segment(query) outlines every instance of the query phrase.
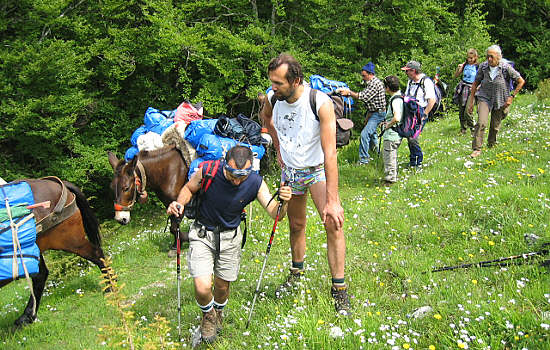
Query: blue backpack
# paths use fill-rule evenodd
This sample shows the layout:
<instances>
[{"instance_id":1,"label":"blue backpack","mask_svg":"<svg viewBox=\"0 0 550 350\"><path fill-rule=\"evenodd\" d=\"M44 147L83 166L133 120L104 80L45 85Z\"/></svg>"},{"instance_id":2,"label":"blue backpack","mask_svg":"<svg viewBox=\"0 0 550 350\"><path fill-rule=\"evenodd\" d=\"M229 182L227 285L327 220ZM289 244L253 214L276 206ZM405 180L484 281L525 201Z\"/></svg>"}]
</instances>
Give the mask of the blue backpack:
<instances>
[{"instance_id":1,"label":"blue backpack","mask_svg":"<svg viewBox=\"0 0 550 350\"><path fill-rule=\"evenodd\" d=\"M428 118L422 118L425 109L419 105L417 100L410 96L393 96L389 102L390 106L395 98L399 98L403 99L403 114L400 123L391 128L403 138L415 138L419 136Z\"/></svg>"}]
</instances>

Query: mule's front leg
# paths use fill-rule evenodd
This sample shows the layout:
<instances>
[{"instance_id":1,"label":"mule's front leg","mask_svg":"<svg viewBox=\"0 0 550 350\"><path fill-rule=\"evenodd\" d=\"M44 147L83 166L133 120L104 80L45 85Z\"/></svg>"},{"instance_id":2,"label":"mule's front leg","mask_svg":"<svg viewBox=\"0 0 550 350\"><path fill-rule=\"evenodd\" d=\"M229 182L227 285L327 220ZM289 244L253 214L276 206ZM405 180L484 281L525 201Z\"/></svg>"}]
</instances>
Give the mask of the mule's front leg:
<instances>
[{"instance_id":1,"label":"mule's front leg","mask_svg":"<svg viewBox=\"0 0 550 350\"><path fill-rule=\"evenodd\" d=\"M49 272L46 266L42 255L40 255L40 259L39 270L38 274L33 277L32 278L33 291L36 302L35 312L33 314L33 307L35 304L32 294L29 298L29 300L24 312L15 322L15 327L21 327L31 323L35 321L38 310L45 285Z\"/></svg>"}]
</instances>

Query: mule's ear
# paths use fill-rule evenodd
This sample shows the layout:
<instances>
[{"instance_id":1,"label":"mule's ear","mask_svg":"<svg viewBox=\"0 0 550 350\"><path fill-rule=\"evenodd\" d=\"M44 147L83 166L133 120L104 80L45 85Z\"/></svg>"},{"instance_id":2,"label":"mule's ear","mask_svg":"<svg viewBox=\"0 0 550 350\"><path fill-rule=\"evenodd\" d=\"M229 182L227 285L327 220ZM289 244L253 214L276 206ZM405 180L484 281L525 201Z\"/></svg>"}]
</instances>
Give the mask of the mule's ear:
<instances>
[{"instance_id":1,"label":"mule's ear","mask_svg":"<svg viewBox=\"0 0 550 350\"><path fill-rule=\"evenodd\" d=\"M116 170L116 168L119 162L119 160L115 154L109 151L107 152L108 156L109 162L113 169L114 170Z\"/></svg>"},{"instance_id":2,"label":"mule's ear","mask_svg":"<svg viewBox=\"0 0 550 350\"><path fill-rule=\"evenodd\" d=\"M134 158L128 162L128 164L126 168L130 171L133 172L137 162L138 158L137 156L134 156Z\"/></svg>"}]
</instances>

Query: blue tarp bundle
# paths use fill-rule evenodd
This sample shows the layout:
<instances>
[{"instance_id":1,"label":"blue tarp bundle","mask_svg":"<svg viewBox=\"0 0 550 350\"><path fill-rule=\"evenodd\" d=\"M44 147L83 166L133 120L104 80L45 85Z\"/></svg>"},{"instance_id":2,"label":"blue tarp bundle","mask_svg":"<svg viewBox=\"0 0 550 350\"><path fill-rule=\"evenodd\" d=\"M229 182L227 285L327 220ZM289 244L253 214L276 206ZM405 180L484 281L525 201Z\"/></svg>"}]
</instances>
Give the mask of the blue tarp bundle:
<instances>
[{"instance_id":1,"label":"blue tarp bundle","mask_svg":"<svg viewBox=\"0 0 550 350\"><path fill-rule=\"evenodd\" d=\"M16 251L18 267L16 279L25 275L23 264L24 263L30 275L38 273L40 252L36 242L36 229L34 217L18 227L18 238L22 251ZM12 230L10 226L10 221L8 220L0 223L0 280L13 280L13 258L14 254ZM24 204L29 205L34 204L34 198L30 186L25 182L15 182L0 186L0 209L6 209L6 197L8 200L9 206L12 207L18 204ZM13 218L16 224L22 221L25 217ZM20 258L22 253L23 259Z\"/></svg>"},{"instance_id":2,"label":"blue tarp bundle","mask_svg":"<svg viewBox=\"0 0 550 350\"><path fill-rule=\"evenodd\" d=\"M131 141L132 147L128 148L125 154L125 159L127 162L133 159L139 151L137 147L137 141L139 136L147 134L149 132L154 132L160 135L171 125L174 123L174 117L176 110L168 111L161 111L149 106L144 115L144 124L137 128L133 133L131 137Z\"/></svg>"}]
</instances>

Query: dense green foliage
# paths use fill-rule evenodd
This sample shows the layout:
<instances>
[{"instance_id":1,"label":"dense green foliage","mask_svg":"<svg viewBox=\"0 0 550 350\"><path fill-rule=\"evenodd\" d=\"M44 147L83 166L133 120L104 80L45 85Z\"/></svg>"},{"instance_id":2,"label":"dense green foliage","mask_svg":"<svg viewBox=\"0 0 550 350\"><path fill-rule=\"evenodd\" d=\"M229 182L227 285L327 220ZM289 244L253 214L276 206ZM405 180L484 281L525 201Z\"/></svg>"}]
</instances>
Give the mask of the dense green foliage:
<instances>
[{"instance_id":1,"label":"dense green foliage","mask_svg":"<svg viewBox=\"0 0 550 350\"><path fill-rule=\"evenodd\" d=\"M162 109L173 109L183 100L202 101L210 115L244 113L248 115L257 113L256 94L269 86L265 71L268 60L283 51L291 52L302 62L307 76L315 73L346 82L353 88L359 88L360 78L358 71L369 59L377 63L377 75L399 74L399 67L412 58L422 62L428 74L433 75L437 66L442 66L442 77L450 81L456 65L464 59L466 48L475 47L482 53L491 42L502 43L506 58L513 59L531 87L548 75L548 18L549 4L543 0L536 1L536 6L528 7L526 1L519 2L428 0L420 2L379 0L359 2L256 0L207 1L131 0L83 1L69 0L5 0L0 7L0 175L8 180L46 175L56 175L77 183L90 195L96 208L105 206L111 170L105 155L107 150L122 152L128 147L130 133L142 123L144 111L150 106Z\"/></svg>"}]
</instances>

